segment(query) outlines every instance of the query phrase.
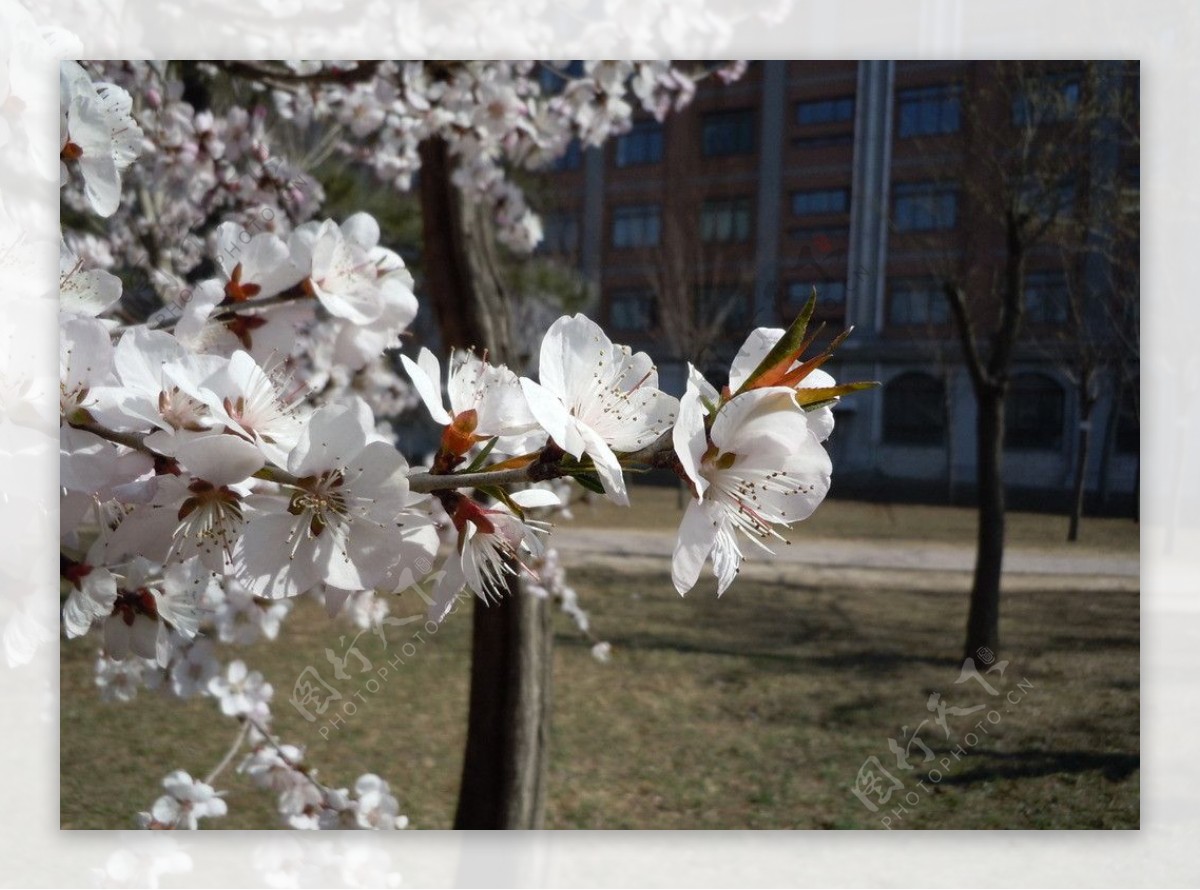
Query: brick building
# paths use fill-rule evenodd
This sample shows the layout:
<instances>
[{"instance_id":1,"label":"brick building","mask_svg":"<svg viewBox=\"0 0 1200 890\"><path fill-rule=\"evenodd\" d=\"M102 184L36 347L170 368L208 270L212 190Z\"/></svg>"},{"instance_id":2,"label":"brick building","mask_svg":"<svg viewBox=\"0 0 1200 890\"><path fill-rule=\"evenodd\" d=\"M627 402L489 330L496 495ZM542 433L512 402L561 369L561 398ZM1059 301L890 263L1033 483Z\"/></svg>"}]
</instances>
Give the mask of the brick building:
<instances>
[{"instance_id":1,"label":"brick building","mask_svg":"<svg viewBox=\"0 0 1200 890\"><path fill-rule=\"evenodd\" d=\"M1052 183L1030 179L1002 186L1028 191L1029 212L1056 219L1028 251L1023 276L1025 322L1015 359L1008 407L1005 472L1017 502L1051 504L1069 493L1079 455L1083 392L1077 384L1081 351L1093 362L1094 411L1085 485L1093 502L1131 504L1137 489L1137 280L1137 63L833 62L752 62L743 80L731 85L702 82L692 105L660 125L648 117L601 149L569 152L539 185L546 239L541 252L577 266L597 287L597 316L616 339L649 351L659 360L664 389L682 391L685 360L692 360L717 384L750 325L785 326L816 287L819 318L833 331L856 326L830 370L839 380L875 379L884 385L843 400L837 409L839 429L830 442L840 489L933 499L969 493L974 477L974 399L943 285L948 276L964 282L985 329L1005 258L1005 229L992 196L1018 147L1049 141L1067 161ZM1099 200L1116 191L1120 202Z\"/></svg>"}]
</instances>

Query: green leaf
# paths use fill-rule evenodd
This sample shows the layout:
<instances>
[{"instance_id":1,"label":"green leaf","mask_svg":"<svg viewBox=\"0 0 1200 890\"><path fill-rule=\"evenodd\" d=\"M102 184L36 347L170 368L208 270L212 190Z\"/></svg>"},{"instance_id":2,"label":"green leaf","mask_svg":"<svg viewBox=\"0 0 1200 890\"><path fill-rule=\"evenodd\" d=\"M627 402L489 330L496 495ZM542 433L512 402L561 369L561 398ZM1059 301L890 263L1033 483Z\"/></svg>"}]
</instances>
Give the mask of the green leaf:
<instances>
[{"instance_id":1,"label":"green leaf","mask_svg":"<svg viewBox=\"0 0 1200 890\"><path fill-rule=\"evenodd\" d=\"M471 463L463 472L469 473L479 471L484 465L484 463L497 443L499 437L492 437L477 456L473 459Z\"/></svg>"},{"instance_id":2,"label":"green leaf","mask_svg":"<svg viewBox=\"0 0 1200 890\"><path fill-rule=\"evenodd\" d=\"M512 511L515 516L524 521L525 517L524 511L511 497L510 493L504 488L498 487L496 488L498 499L502 502Z\"/></svg>"},{"instance_id":3,"label":"green leaf","mask_svg":"<svg viewBox=\"0 0 1200 890\"><path fill-rule=\"evenodd\" d=\"M861 381L826 387L799 387L795 390L797 402L806 409L821 403L829 402L840 396L878 386L878 382L870 381Z\"/></svg>"},{"instance_id":4,"label":"green leaf","mask_svg":"<svg viewBox=\"0 0 1200 890\"><path fill-rule=\"evenodd\" d=\"M804 338L816 306L817 292L814 286L811 296L799 314L780 339L743 383L735 395L754 387L761 378L772 373L781 375L787 371L804 342Z\"/></svg>"},{"instance_id":5,"label":"green leaf","mask_svg":"<svg viewBox=\"0 0 1200 890\"><path fill-rule=\"evenodd\" d=\"M597 475L589 472L579 472L571 475L577 482L586 489L598 494L604 494L604 488Z\"/></svg>"},{"instance_id":6,"label":"green leaf","mask_svg":"<svg viewBox=\"0 0 1200 890\"><path fill-rule=\"evenodd\" d=\"M495 485L482 485L475 488L476 491L488 496L493 500L504 504L519 518L524 520L525 516L523 509L511 499L509 492L501 486Z\"/></svg>"}]
</instances>

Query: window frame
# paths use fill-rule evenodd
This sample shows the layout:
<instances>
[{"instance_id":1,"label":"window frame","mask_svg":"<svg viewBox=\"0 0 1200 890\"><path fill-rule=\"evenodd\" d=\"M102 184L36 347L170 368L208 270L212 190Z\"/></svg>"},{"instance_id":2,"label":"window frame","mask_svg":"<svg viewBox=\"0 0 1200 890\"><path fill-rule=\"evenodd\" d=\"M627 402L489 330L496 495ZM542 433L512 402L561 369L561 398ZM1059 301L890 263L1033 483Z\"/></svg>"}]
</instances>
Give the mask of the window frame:
<instances>
[{"instance_id":1,"label":"window frame","mask_svg":"<svg viewBox=\"0 0 1200 890\"><path fill-rule=\"evenodd\" d=\"M826 98L802 99L795 102L794 121L797 126L818 126L850 122L854 122L856 111L856 98L853 94ZM826 105L832 112L828 115L805 120L804 110L819 108ZM845 111L844 115L839 112Z\"/></svg>"},{"instance_id":2,"label":"window frame","mask_svg":"<svg viewBox=\"0 0 1200 890\"><path fill-rule=\"evenodd\" d=\"M743 195L708 199L702 202L699 233L702 244L731 244L748 243L752 240L753 230L752 199ZM728 234L723 236L720 231L722 222L726 214L728 221Z\"/></svg>"},{"instance_id":3,"label":"window frame","mask_svg":"<svg viewBox=\"0 0 1200 890\"><path fill-rule=\"evenodd\" d=\"M619 169L654 165L662 162L664 153L664 129L661 123L653 119L634 121L629 131L617 137L614 153L614 166ZM633 146L640 146L635 153Z\"/></svg>"},{"instance_id":4,"label":"window frame","mask_svg":"<svg viewBox=\"0 0 1200 890\"><path fill-rule=\"evenodd\" d=\"M654 292L646 288L628 287L618 287L608 292L608 320L613 330L631 333L651 333L659 329L658 301ZM646 304L646 326L626 326L618 321L616 309L619 303L626 303L636 301Z\"/></svg>"},{"instance_id":5,"label":"window frame","mask_svg":"<svg viewBox=\"0 0 1200 890\"><path fill-rule=\"evenodd\" d=\"M959 185L929 181L895 183L891 192L892 213L892 226L898 233L918 233L952 231L957 229L959 221ZM934 209L930 202L922 206L921 201L929 202L943 200L950 199L950 219L948 223L941 219L941 212L945 207ZM907 211L905 215L912 223L902 225L901 202L912 202L903 205ZM926 218L930 220L929 224L917 224Z\"/></svg>"},{"instance_id":6,"label":"window frame","mask_svg":"<svg viewBox=\"0 0 1200 890\"><path fill-rule=\"evenodd\" d=\"M616 205L612 206L612 214L610 240L613 249L628 249L652 247L658 246L661 240L662 216L662 204L654 203ZM633 236L634 231L647 231L653 229L653 239ZM628 236L619 237L623 222L628 229ZM650 219L654 220L652 226L646 225ZM636 229L632 227L635 221L638 223Z\"/></svg>"},{"instance_id":7,"label":"window frame","mask_svg":"<svg viewBox=\"0 0 1200 890\"><path fill-rule=\"evenodd\" d=\"M1031 82L1037 85L1038 92L1036 96L1029 90L1020 90L1013 96L1010 117L1011 125L1021 127L1060 123L1072 119L1078 110L1083 97L1083 79L1080 72L1054 72L1036 76ZM1054 104L1044 103L1038 109L1038 100L1049 95L1052 87L1055 98ZM1064 88L1074 91L1073 96L1063 101Z\"/></svg>"},{"instance_id":8,"label":"window frame","mask_svg":"<svg viewBox=\"0 0 1200 890\"><path fill-rule=\"evenodd\" d=\"M902 89L896 91L896 138L932 137L951 135L962 131L962 84L955 82ZM936 110L933 116L937 119L932 128L927 128L923 125L928 123L922 109L930 107L929 100ZM947 126L946 117L952 107L953 126ZM918 107L918 113L915 120L906 112Z\"/></svg>"},{"instance_id":9,"label":"window frame","mask_svg":"<svg viewBox=\"0 0 1200 890\"><path fill-rule=\"evenodd\" d=\"M755 107L725 109L707 112L701 116L701 156L706 159L712 159L753 155L757 149L756 126L757 116ZM736 123L736 129L731 136L718 141L715 134L719 127Z\"/></svg>"},{"instance_id":10,"label":"window frame","mask_svg":"<svg viewBox=\"0 0 1200 890\"><path fill-rule=\"evenodd\" d=\"M829 188L794 190L791 194L791 213L793 217L800 217L844 215L849 212L850 202L849 188L843 187L831 187ZM798 209L797 205L800 199L806 198L819 199L835 195L840 197L839 206L831 208L827 207L823 208Z\"/></svg>"},{"instance_id":11,"label":"window frame","mask_svg":"<svg viewBox=\"0 0 1200 890\"><path fill-rule=\"evenodd\" d=\"M935 278L897 276L887 280L887 327L904 329L925 328L942 328L950 323L950 308L941 287ZM904 321L897 318L898 297L903 294L910 302L915 295L922 295L923 318ZM917 314L910 309L909 314L910 318Z\"/></svg>"}]
</instances>

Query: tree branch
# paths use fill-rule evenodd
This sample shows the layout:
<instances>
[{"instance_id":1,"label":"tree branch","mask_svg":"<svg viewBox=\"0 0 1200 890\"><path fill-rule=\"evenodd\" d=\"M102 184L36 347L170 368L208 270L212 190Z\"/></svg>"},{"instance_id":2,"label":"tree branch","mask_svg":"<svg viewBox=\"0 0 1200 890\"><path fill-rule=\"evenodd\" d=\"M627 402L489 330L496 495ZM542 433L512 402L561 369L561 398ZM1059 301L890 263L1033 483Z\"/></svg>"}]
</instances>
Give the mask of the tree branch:
<instances>
[{"instance_id":1,"label":"tree branch","mask_svg":"<svg viewBox=\"0 0 1200 890\"><path fill-rule=\"evenodd\" d=\"M527 466L494 471L454 474L419 473L408 477L411 491L426 493L451 489L520 484L559 478L570 475L570 471L559 464L534 460ZM654 468L668 467L674 460L674 452L672 432L669 428L653 443L637 451L618 456L624 465L644 464Z\"/></svg>"},{"instance_id":2,"label":"tree branch","mask_svg":"<svg viewBox=\"0 0 1200 890\"><path fill-rule=\"evenodd\" d=\"M1005 383L1019 333L1024 311L1024 301L1023 297L1026 241L1019 221L1010 213L1006 221L1007 251L1004 272L1004 281L999 329L996 332L992 353L988 362L989 375L992 386L1001 386Z\"/></svg>"},{"instance_id":3,"label":"tree branch","mask_svg":"<svg viewBox=\"0 0 1200 890\"><path fill-rule=\"evenodd\" d=\"M975 338L974 326L967 310L965 295L962 288L947 280L942 287L955 320L955 326L959 335L966 365L976 391L981 393L989 384Z\"/></svg>"},{"instance_id":4,"label":"tree branch","mask_svg":"<svg viewBox=\"0 0 1200 890\"><path fill-rule=\"evenodd\" d=\"M237 315L248 313L255 314L254 310L267 309L280 305L313 298L298 286L275 295L257 300L251 300L221 306L207 319L211 322L225 321ZM183 319L181 315L147 326L152 330L170 331ZM132 327L144 326L144 322L120 327L113 330L114 335L122 333Z\"/></svg>"},{"instance_id":5,"label":"tree branch","mask_svg":"<svg viewBox=\"0 0 1200 890\"><path fill-rule=\"evenodd\" d=\"M232 745L222 759L203 779L204 784L211 785L215 780L229 765L241 747L251 727L249 721L244 721L239 730Z\"/></svg>"},{"instance_id":6,"label":"tree branch","mask_svg":"<svg viewBox=\"0 0 1200 890\"><path fill-rule=\"evenodd\" d=\"M408 477L410 490L419 493L429 493L443 490L529 483L565 477L577 471L576 467L567 468L556 462L541 460L543 456L562 455L555 445L548 448L526 466L500 470L453 474L416 473ZM653 468L665 468L675 463L672 430L668 429L654 442L640 450L617 456L625 466L643 464ZM69 423L72 427L135 450L159 460L170 460L168 456L160 454L145 444L146 433L113 431L90 420ZM284 470L271 466L265 466L254 475L263 480L300 488L300 478Z\"/></svg>"},{"instance_id":7,"label":"tree branch","mask_svg":"<svg viewBox=\"0 0 1200 890\"><path fill-rule=\"evenodd\" d=\"M129 433L110 430L90 420L85 421L68 421L68 425L76 429L90 433L108 441L133 449L154 458L166 458L145 445L144 440L147 434L134 432Z\"/></svg>"}]
</instances>

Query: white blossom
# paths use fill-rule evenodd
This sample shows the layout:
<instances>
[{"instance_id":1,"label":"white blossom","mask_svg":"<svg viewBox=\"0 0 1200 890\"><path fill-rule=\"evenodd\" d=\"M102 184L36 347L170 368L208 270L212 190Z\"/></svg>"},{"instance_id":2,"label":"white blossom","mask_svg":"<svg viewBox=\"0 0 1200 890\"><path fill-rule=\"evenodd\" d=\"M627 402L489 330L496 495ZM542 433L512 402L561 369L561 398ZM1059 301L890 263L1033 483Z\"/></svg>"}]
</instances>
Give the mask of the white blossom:
<instances>
[{"instance_id":1,"label":"white blossom","mask_svg":"<svg viewBox=\"0 0 1200 890\"><path fill-rule=\"evenodd\" d=\"M273 695L273 688L259 671L249 671L245 663L239 659L232 662L227 666L223 675L219 674L208 681L208 692L216 698L223 714L233 717L248 717L261 725L266 723L270 717L269 705Z\"/></svg>"},{"instance_id":2,"label":"white blossom","mask_svg":"<svg viewBox=\"0 0 1200 890\"><path fill-rule=\"evenodd\" d=\"M76 165L84 181L84 191L92 209L101 216L108 217L116 211L121 195L121 173L140 153L143 133L131 116L132 98L124 89L109 83L94 84L80 65L72 61L63 61L60 70L61 102L62 113L61 130L62 185L69 179L69 165Z\"/></svg>"},{"instance_id":3,"label":"white blossom","mask_svg":"<svg viewBox=\"0 0 1200 890\"><path fill-rule=\"evenodd\" d=\"M600 327L582 315L560 317L548 330L542 343L539 370L540 384L527 379L521 381L531 412L560 448L576 458L589 455L608 496L618 504L629 504L622 469L616 452L632 452L651 444L674 423L679 401L658 389L658 373L646 353L632 353L628 347L614 345Z\"/></svg>"},{"instance_id":4,"label":"white blossom","mask_svg":"<svg viewBox=\"0 0 1200 890\"><path fill-rule=\"evenodd\" d=\"M213 644L209 639L195 639L173 662L169 671L171 690L177 697L188 698L207 691L210 681L217 676L220 670L220 665L215 656Z\"/></svg>"},{"instance_id":5,"label":"white blossom","mask_svg":"<svg viewBox=\"0 0 1200 890\"><path fill-rule=\"evenodd\" d=\"M389 444L368 440L368 420L352 406L326 406L315 412L288 458L287 470L302 481L286 502L266 496L257 503L261 510L249 520L240 544L245 584L257 594L273 598L298 595L322 582L351 591L383 585L389 577L421 557L431 558L437 541L429 519L410 509L422 499L409 493L405 459Z\"/></svg>"},{"instance_id":6,"label":"white blossom","mask_svg":"<svg viewBox=\"0 0 1200 890\"><path fill-rule=\"evenodd\" d=\"M444 405L441 389L441 370L439 361L428 349L422 348L415 363L405 355L401 360L431 416L440 425L453 427L466 439L482 440L496 436L512 436L525 433L536 427L537 422L529 410L517 376L505 366L492 366L469 351L456 351L451 359L446 383L449 411Z\"/></svg>"},{"instance_id":7,"label":"white blossom","mask_svg":"<svg viewBox=\"0 0 1200 890\"><path fill-rule=\"evenodd\" d=\"M108 657L102 652L98 656L94 666L95 681L103 701L129 702L133 700L141 688L158 684L158 665L155 661L138 658L129 658L119 661Z\"/></svg>"},{"instance_id":8,"label":"white blossom","mask_svg":"<svg viewBox=\"0 0 1200 890\"><path fill-rule=\"evenodd\" d=\"M86 269L84 261L77 256L63 239L60 244L60 271L59 286L60 312L69 315L96 317L109 309L121 298L122 286L119 278L103 269Z\"/></svg>"},{"instance_id":9,"label":"white blossom","mask_svg":"<svg viewBox=\"0 0 1200 890\"><path fill-rule=\"evenodd\" d=\"M184 770L175 770L164 778L162 784L167 793L156 800L148 813L140 813L138 819L140 827L149 829L172 830L197 830L199 819L224 816L227 812L227 805L220 795L210 785L194 779Z\"/></svg>"},{"instance_id":10,"label":"white blossom","mask_svg":"<svg viewBox=\"0 0 1200 890\"><path fill-rule=\"evenodd\" d=\"M429 608L429 617L437 622L443 620L451 608L457 594L466 586L485 602L499 601L507 591L507 579L523 569L531 575L536 574L527 561L541 555L543 548L541 537L548 529L547 523L529 519L522 520L506 508L487 509L469 498L461 497L451 519L458 532L458 545L446 560ZM557 505L558 499L554 493L544 489L531 489L511 494L511 498L519 507L530 508Z\"/></svg>"},{"instance_id":11,"label":"white blossom","mask_svg":"<svg viewBox=\"0 0 1200 890\"><path fill-rule=\"evenodd\" d=\"M218 638L223 643L238 645L248 645L261 639L272 640L277 638L283 621L292 609L292 600L270 600L255 596L234 578L227 578L225 584L224 596L214 613L214 622Z\"/></svg>"},{"instance_id":12,"label":"white blossom","mask_svg":"<svg viewBox=\"0 0 1200 890\"><path fill-rule=\"evenodd\" d=\"M783 329L759 327L750 333L731 364L729 383L730 390L735 393L739 391L762 361L785 333ZM809 427L821 442L825 441L834 429L834 415L831 404L837 401L836 397L827 402L807 410ZM836 380L824 370L815 367L796 383L796 388L827 388L836 386ZM788 368L799 370L800 363L797 358Z\"/></svg>"},{"instance_id":13,"label":"white blossom","mask_svg":"<svg viewBox=\"0 0 1200 890\"><path fill-rule=\"evenodd\" d=\"M720 595L728 588L739 570L743 555L735 531L769 552L762 540L771 537L782 538L774 526L788 526L809 516L822 501L830 486L831 463L791 390L784 388L755 389L733 397L719 410L706 437L706 400L711 404L716 395L693 369L674 434L677 454L697 493L685 512L673 558L672 579L681 595L693 587L706 560L711 556Z\"/></svg>"}]
</instances>

